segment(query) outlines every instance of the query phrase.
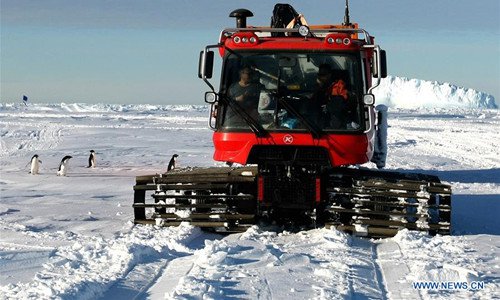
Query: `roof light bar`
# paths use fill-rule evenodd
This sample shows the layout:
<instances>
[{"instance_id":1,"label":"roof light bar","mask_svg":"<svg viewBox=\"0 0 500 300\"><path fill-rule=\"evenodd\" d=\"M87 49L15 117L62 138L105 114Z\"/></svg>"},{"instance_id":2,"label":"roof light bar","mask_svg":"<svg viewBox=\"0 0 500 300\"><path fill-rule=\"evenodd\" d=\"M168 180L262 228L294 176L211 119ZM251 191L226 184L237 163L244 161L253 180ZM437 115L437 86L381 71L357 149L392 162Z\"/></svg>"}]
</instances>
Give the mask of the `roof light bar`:
<instances>
[{"instance_id":1,"label":"roof light bar","mask_svg":"<svg viewBox=\"0 0 500 300\"><path fill-rule=\"evenodd\" d=\"M259 40L257 36L253 33L249 32L240 32L242 33L237 33L232 36L232 40L234 44L242 46L245 45L255 45L257 44Z\"/></svg>"}]
</instances>

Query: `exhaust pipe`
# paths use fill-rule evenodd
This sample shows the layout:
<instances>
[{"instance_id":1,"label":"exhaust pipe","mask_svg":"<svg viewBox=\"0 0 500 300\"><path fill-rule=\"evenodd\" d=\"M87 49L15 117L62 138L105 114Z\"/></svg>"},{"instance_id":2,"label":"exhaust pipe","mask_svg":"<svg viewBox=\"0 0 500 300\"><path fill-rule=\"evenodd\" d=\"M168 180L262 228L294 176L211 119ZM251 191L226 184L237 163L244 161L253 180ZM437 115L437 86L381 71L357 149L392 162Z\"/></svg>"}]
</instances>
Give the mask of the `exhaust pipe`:
<instances>
[{"instance_id":1,"label":"exhaust pipe","mask_svg":"<svg viewBox=\"0 0 500 300\"><path fill-rule=\"evenodd\" d=\"M252 12L250 10L244 9L237 9L230 13L229 17L232 17L236 18L236 28L246 28L246 20L249 16L250 17L254 16Z\"/></svg>"}]
</instances>

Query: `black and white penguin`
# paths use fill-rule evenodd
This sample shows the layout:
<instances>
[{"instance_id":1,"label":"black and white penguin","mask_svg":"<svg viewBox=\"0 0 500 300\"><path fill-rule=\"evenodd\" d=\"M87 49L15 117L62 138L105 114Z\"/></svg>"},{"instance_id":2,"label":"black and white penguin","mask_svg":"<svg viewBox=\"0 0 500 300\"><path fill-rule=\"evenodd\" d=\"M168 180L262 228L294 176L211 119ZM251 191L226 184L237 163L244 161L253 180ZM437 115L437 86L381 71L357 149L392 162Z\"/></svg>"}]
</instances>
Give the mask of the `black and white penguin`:
<instances>
[{"instance_id":1,"label":"black and white penguin","mask_svg":"<svg viewBox=\"0 0 500 300\"><path fill-rule=\"evenodd\" d=\"M71 156L65 156L61 161L59 168L57 172L57 176L66 176L68 167L68 161L73 157Z\"/></svg>"},{"instance_id":2,"label":"black and white penguin","mask_svg":"<svg viewBox=\"0 0 500 300\"><path fill-rule=\"evenodd\" d=\"M178 155L179 154L174 154L170 160L168 166L167 171L170 171L176 168L176 162Z\"/></svg>"},{"instance_id":3,"label":"black and white penguin","mask_svg":"<svg viewBox=\"0 0 500 300\"><path fill-rule=\"evenodd\" d=\"M30 172L32 175L36 175L40 173L39 172L40 165L42 162L37 154L35 154L31 159L31 167Z\"/></svg>"},{"instance_id":4,"label":"black and white penguin","mask_svg":"<svg viewBox=\"0 0 500 300\"><path fill-rule=\"evenodd\" d=\"M88 164L87 168L95 168L96 166L96 154L94 150L90 150L90 155L88 160Z\"/></svg>"}]
</instances>

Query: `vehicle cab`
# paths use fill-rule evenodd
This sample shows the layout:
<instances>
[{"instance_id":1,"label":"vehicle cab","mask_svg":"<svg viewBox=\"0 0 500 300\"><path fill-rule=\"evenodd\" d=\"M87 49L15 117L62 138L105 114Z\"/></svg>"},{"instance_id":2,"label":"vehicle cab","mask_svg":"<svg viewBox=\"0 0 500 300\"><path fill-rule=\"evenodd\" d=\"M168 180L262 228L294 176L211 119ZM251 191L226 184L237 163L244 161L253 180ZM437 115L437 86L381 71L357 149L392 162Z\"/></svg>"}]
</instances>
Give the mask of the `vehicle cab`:
<instances>
[{"instance_id":1,"label":"vehicle cab","mask_svg":"<svg viewBox=\"0 0 500 300\"><path fill-rule=\"evenodd\" d=\"M373 154L374 137L376 133L373 89L386 74L385 52L374 44L374 38L356 24L303 26L290 29L246 26L246 18L252 15L250 11L239 9L230 14L237 19L237 27L222 30L218 44L207 46L200 56L199 75L212 89L205 96L205 101L211 105L209 126L214 130L215 160L239 164L258 163L272 159L273 155L297 160L297 156L309 156L319 164L333 166L359 164L369 161ZM218 92L211 84L214 54L216 49L222 58L221 80ZM377 78L373 84L372 77Z\"/></svg>"}]
</instances>

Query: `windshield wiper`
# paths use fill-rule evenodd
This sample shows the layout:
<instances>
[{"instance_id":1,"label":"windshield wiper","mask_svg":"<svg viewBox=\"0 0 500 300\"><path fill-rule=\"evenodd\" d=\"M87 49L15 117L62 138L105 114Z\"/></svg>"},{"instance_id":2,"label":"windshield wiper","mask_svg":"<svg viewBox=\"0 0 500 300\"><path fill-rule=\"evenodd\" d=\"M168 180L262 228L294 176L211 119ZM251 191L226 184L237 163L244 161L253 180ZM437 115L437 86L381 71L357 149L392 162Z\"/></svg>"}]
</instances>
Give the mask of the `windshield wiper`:
<instances>
[{"instance_id":1,"label":"windshield wiper","mask_svg":"<svg viewBox=\"0 0 500 300\"><path fill-rule=\"evenodd\" d=\"M221 97L225 103L229 105L230 108L244 120L254 133L256 135L259 137L263 137L268 136L268 132L262 127L262 125L257 122L254 118L250 116L242 106L233 100L226 96L222 96L224 97Z\"/></svg>"},{"instance_id":2,"label":"windshield wiper","mask_svg":"<svg viewBox=\"0 0 500 300\"><path fill-rule=\"evenodd\" d=\"M278 106L280 104L284 106L285 110L293 115L302 122L302 123L315 139L320 138L323 133L320 129L310 122L291 105L285 100L286 95L283 94L283 89L280 84L282 80L281 79L282 67L285 67L285 65L279 64L277 80L277 92L275 96L278 101L278 105L276 105L275 112L275 123L277 126L278 120L277 112L279 111Z\"/></svg>"},{"instance_id":3,"label":"windshield wiper","mask_svg":"<svg viewBox=\"0 0 500 300\"><path fill-rule=\"evenodd\" d=\"M286 111L290 113L300 120L301 122L311 134L312 134L313 138L320 138L323 133L322 131L308 120L291 105L285 100L285 97L277 97L279 104L280 104L284 107Z\"/></svg>"}]
</instances>

